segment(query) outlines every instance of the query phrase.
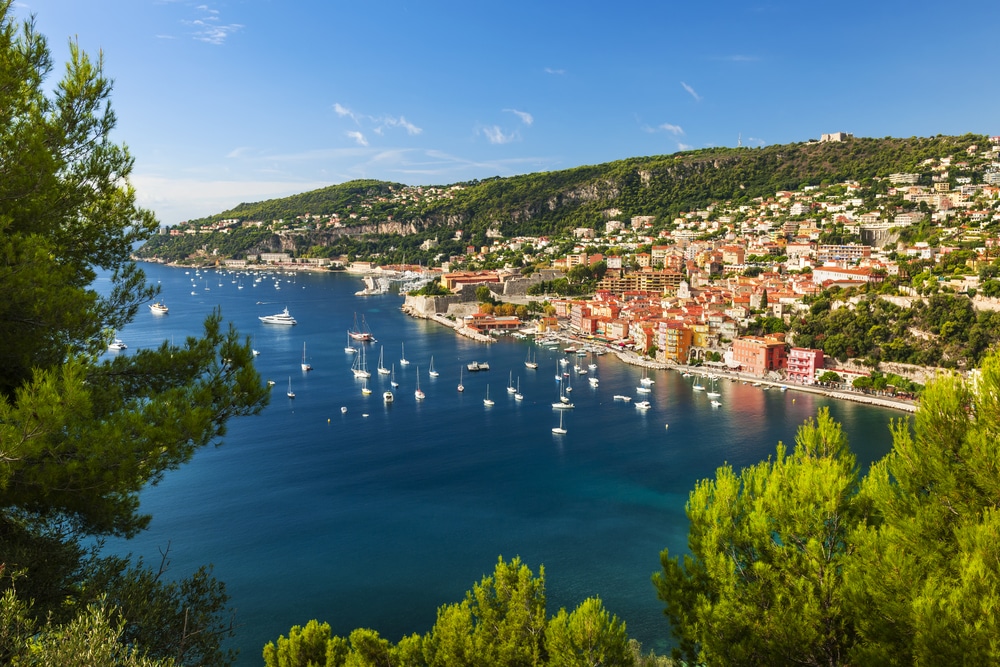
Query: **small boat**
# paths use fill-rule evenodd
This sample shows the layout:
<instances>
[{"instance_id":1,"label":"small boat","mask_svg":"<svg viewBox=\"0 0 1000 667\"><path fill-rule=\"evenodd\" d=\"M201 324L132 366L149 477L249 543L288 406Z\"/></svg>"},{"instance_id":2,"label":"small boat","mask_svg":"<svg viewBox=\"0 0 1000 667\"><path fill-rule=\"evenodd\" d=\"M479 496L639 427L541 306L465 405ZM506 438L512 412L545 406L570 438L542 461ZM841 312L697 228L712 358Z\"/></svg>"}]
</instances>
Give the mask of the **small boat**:
<instances>
[{"instance_id":1,"label":"small boat","mask_svg":"<svg viewBox=\"0 0 1000 667\"><path fill-rule=\"evenodd\" d=\"M286 394L290 399L294 399L296 395L295 394L292 390L291 383L291 379L289 375L288 382L288 388Z\"/></svg>"},{"instance_id":2,"label":"small boat","mask_svg":"<svg viewBox=\"0 0 1000 667\"><path fill-rule=\"evenodd\" d=\"M710 403L712 407L717 407L721 406L721 402L717 400L711 400Z\"/></svg>"},{"instance_id":3,"label":"small boat","mask_svg":"<svg viewBox=\"0 0 1000 667\"><path fill-rule=\"evenodd\" d=\"M643 386L641 385L635 388L638 393L646 394L651 393L651 388L647 387L649 386Z\"/></svg>"},{"instance_id":4,"label":"small boat","mask_svg":"<svg viewBox=\"0 0 1000 667\"><path fill-rule=\"evenodd\" d=\"M345 353L352 354L357 352L357 349L352 345L350 336L348 334L348 345L344 349Z\"/></svg>"},{"instance_id":5,"label":"small boat","mask_svg":"<svg viewBox=\"0 0 1000 667\"><path fill-rule=\"evenodd\" d=\"M419 367L417 367L415 398L418 400L424 400L425 396L424 392L420 389L419 382Z\"/></svg>"},{"instance_id":6,"label":"small boat","mask_svg":"<svg viewBox=\"0 0 1000 667\"><path fill-rule=\"evenodd\" d=\"M494 401L493 400L489 398L489 385L487 385L486 390L486 395L483 402L485 406L490 407L494 405Z\"/></svg>"},{"instance_id":7,"label":"small boat","mask_svg":"<svg viewBox=\"0 0 1000 667\"><path fill-rule=\"evenodd\" d=\"M366 396L371 394L372 390L367 386L367 380L365 380L362 387L361 393Z\"/></svg>"},{"instance_id":8,"label":"small boat","mask_svg":"<svg viewBox=\"0 0 1000 667\"><path fill-rule=\"evenodd\" d=\"M343 414L347 413L347 408L346 406L342 406L341 409L341 413Z\"/></svg>"},{"instance_id":9,"label":"small boat","mask_svg":"<svg viewBox=\"0 0 1000 667\"><path fill-rule=\"evenodd\" d=\"M114 351L119 351L127 349L127 345L119 338L115 338L108 346L108 349Z\"/></svg>"},{"instance_id":10,"label":"small boat","mask_svg":"<svg viewBox=\"0 0 1000 667\"><path fill-rule=\"evenodd\" d=\"M651 405L649 401L643 400L645 401L640 401L635 403L635 407L640 410L644 411L650 409Z\"/></svg>"},{"instance_id":11,"label":"small boat","mask_svg":"<svg viewBox=\"0 0 1000 667\"><path fill-rule=\"evenodd\" d=\"M457 386L457 391L462 392L464 392L464 385L462 381L463 368L460 365L460 380L458 385Z\"/></svg>"},{"instance_id":12,"label":"small boat","mask_svg":"<svg viewBox=\"0 0 1000 667\"><path fill-rule=\"evenodd\" d=\"M377 370L378 374L383 375L389 375L391 371L388 368L384 367L383 358L384 346L380 348L380 352L378 366Z\"/></svg>"},{"instance_id":13,"label":"small boat","mask_svg":"<svg viewBox=\"0 0 1000 667\"><path fill-rule=\"evenodd\" d=\"M399 387L399 383L395 380L394 369L394 364L393 364L390 371L390 384L393 388L397 388Z\"/></svg>"},{"instance_id":14,"label":"small boat","mask_svg":"<svg viewBox=\"0 0 1000 667\"><path fill-rule=\"evenodd\" d=\"M648 377L648 371L644 366L643 372L643 376L640 380L640 383L644 386L648 386L656 382L653 379Z\"/></svg>"},{"instance_id":15,"label":"small boat","mask_svg":"<svg viewBox=\"0 0 1000 667\"><path fill-rule=\"evenodd\" d=\"M383 401L386 403L391 403L394 401L394 397L392 392L387 390L388 391L383 392Z\"/></svg>"},{"instance_id":16,"label":"small boat","mask_svg":"<svg viewBox=\"0 0 1000 667\"><path fill-rule=\"evenodd\" d=\"M592 387L597 387L599 384L599 379L596 377L591 377L587 379L589 383Z\"/></svg>"},{"instance_id":17,"label":"small boat","mask_svg":"<svg viewBox=\"0 0 1000 667\"><path fill-rule=\"evenodd\" d=\"M287 307L285 307L282 312L277 314L264 316L259 316L259 320L264 323L270 324L287 325L294 325L298 322L291 316Z\"/></svg>"},{"instance_id":18,"label":"small boat","mask_svg":"<svg viewBox=\"0 0 1000 667\"><path fill-rule=\"evenodd\" d=\"M538 369L538 363L534 359L531 348L529 348L527 356L524 364L527 368L532 369Z\"/></svg>"},{"instance_id":19,"label":"small boat","mask_svg":"<svg viewBox=\"0 0 1000 667\"><path fill-rule=\"evenodd\" d=\"M706 396L713 399L718 398L722 395L718 390L716 384L716 380L714 377L712 380L712 386L709 391L706 392Z\"/></svg>"},{"instance_id":20,"label":"small boat","mask_svg":"<svg viewBox=\"0 0 1000 667\"><path fill-rule=\"evenodd\" d=\"M523 400L523 396L520 392L519 385L519 379L518 377L517 386L514 395L515 401L519 401Z\"/></svg>"},{"instance_id":21,"label":"small boat","mask_svg":"<svg viewBox=\"0 0 1000 667\"><path fill-rule=\"evenodd\" d=\"M489 366L488 362L478 362L474 361L468 364L467 363L467 368L470 372L487 371L489 370Z\"/></svg>"},{"instance_id":22,"label":"small boat","mask_svg":"<svg viewBox=\"0 0 1000 667\"><path fill-rule=\"evenodd\" d=\"M562 435L567 433L567 430L563 426L563 415L564 413L560 411L559 415L560 417L560 422L558 427L554 427L551 429L552 433Z\"/></svg>"},{"instance_id":23,"label":"small boat","mask_svg":"<svg viewBox=\"0 0 1000 667\"><path fill-rule=\"evenodd\" d=\"M310 363L307 362L306 351L306 344L304 341L303 346L303 350L301 366L302 371L310 371L313 369Z\"/></svg>"},{"instance_id":24,"label":"small boat","mask_svg":"<svg viewBox=\"0 0 1000 667\"><path fill-rule=\"evenodd\" d=\"M512 394L517 393L517 389L513 386L512 370L509 375L509 380L507 389L507 393Z\"/></svg>"},{"instance_id":25,"label":"small boat","mask_svg":"<svg viewBox=\"0 0 1000 667\"><path fill-rule=\"evenodd\" d=\"M614 395L613 399L616 401L621 401L628 402L632 400L632 397L625 395Z\"/></svg>"},{"instance_id":26,"label":"small boat","mask_svg":"<svg viewBox=\"0 0 1000 667\"><path fill-rule=\"evenodd\" d=\"M269 387L274 385L277 383L273 380L269 379L268 381L267 379L267 386Z\"/></svg>"},{"instance_id":27,"label":"small boat","mask_svg":"<svg viewBox=\"0 0 1000 667\"><path fill-rule=\"evenodd\" d=\"M404 344L401 343L401 355L400 362L402 366L404 366L409 365L410 361L405 358L405 353Z\"/></svg>"},{"instance_id":28,"label":"small boat","mask_svg":"<svg viewBox=\"0 0 1000 667\"><path fill-rule=\"evenodd\" d=\"M149 304L150 311L154 314L167 314L169 310L167 306L160 301L154 302L156 303Z\"/></svg>"},{"instance_id":29,"label":"small boat","mask_svg":"<svg viewBox=\"0 0 1000 667\"><path fill-rule=\"evenodd\" d=\"M431 356L430 362L429 369L428 373L430 377L437 377L439 376L439 372L437 372L434 368L433 360L433 356Z\"/></svg>"}]
</instances>

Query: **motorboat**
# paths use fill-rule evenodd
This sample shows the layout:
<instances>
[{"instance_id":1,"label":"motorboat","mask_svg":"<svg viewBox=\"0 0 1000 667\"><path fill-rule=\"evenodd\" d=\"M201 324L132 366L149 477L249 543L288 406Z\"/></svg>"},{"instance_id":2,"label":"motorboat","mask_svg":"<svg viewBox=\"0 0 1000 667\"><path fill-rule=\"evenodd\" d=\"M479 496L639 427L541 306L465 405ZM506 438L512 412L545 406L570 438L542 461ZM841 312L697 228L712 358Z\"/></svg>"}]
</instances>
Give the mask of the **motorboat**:
<instances>
[{"instance_id":1,"label":"motorboat","mask_svg":"<svg viewBox=\"0 0 1000 667\"><path fill-rule=\"evenodd\" d=\"M169 312L169 308L163 303L158 301L149 305L150 311L154 314L166 314Z\"/></svg>"},{"instance_id":2,"label":"motorboat","mask_svg":"<svg viewBox=\"0 0 1000 667\"><path fill-rule=\"evenodd\" d=\"M264 316L259 316L259 320L264 323L283 325L294 325L298 322L291 316L287 307L285 307L282 312L277 314Z\"/></svg>"},{"instance_id":3,"label":"motorboat","mask_svg":"<svg viewBox=\"0 0 1000 667\"><path fill-rule=\"evenodd\" d=\"M114 351L118 351L127 349L127 345L119 338L115 338L112 343L108 344L108 349Z\"/></svg>"}]
</instances>

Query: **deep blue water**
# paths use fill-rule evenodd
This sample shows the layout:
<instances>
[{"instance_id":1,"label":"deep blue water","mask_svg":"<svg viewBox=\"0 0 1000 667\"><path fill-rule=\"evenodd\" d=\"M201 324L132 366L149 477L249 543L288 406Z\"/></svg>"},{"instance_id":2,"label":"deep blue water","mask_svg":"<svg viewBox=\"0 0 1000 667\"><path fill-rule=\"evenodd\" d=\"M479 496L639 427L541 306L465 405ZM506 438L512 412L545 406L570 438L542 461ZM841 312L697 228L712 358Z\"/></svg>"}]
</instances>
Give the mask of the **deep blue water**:
<instances>
[{"instance_id":1,"label":"deep blue water","mask_svg":"<svg viewBox=\"0 0 1000 667\"><path fill-rule=\"evenodd\" d=\"M667 650L670 635L650 577L659 567L659 551L684 552L688 533L684 505L694 484L726 462L738 469L767 458L780 440L792 445L797 428L823 405L841 422L862 465L884 455L890 447L888 421L901 413L793 392L768 391L728 381L720 382L722 407L714 408L676 372L657 371L648 413L612 399L615 394L635 395L642 372L608 355L596 359L600 388L591 388L584 377L572 377L574 410L565 412L566 436L550 433L558 425L556 367L562 352L536 347L538 370L523 366L530 343L509 338L487 345L470 341L441 326L402 315L400 296L354 297L361 281L343 274L282 275L279 290L271 277L258 284L210 270L192 284L196 272L147 264L149 281L160 282L170 314L156 317L145 309L120 335L132 350L200 332L203 319L217 305L261 353L256 362L263 377L275 380L271 404L260 416L232 421L223 446L201 450L191 462L142 493L142 510L154 515L149 530L130 542L111 546L158 563L160 550L170 545L171 573L179 578L210 562L237 608L239 665L260 665L262 644L313 618L330 623L335 634L347 635L354 627L372 627L392 641L431 629L439 605L456 602L498 562L518 555L537 574L544 564L550 615L597 595L647 649ZM343 350L356 313L367 321L378 342L366 345L373 393L365 398L350 369L354 357ZM389 379L374 372L383 345L386 367L393 363L400 386L393 405L382 404ZM300 324L291 328L261 324L257 318L287 307ZM456 392L461 367L472 360L489 361L491 371L464 375L465 393ZM520 404L505 390L511 373L525 397ZM418 369L426 401L413 398ZM304 342L313 371L300 370ZM432 356L440 377L429 378L426 370ZM289 376L297 398L285 397ZM483 406L487 385L495 406ZM409 367L398 364L403 343Z\"/></svg>"}]
</instances>

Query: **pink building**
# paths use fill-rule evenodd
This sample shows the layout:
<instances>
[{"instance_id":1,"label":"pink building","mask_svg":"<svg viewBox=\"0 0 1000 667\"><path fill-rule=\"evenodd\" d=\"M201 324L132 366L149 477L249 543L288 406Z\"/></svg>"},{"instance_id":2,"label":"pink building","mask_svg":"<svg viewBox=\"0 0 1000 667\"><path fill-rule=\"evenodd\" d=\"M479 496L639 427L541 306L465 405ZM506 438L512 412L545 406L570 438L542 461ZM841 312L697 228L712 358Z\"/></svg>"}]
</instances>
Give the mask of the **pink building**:
<instances>
[{"instance_id":1,"label":"pink building","mask_svg":"<svg viewBox=\"0 0 1000 667\"><path fill-rule=\"evenodd\" d=\"M814 384L819 370L824 369L824 354L822 350L796 347L790 350L787 361L787 373L789 380L805 384Z\"/></svg>"},{"instance_id":2,"label":"pink building","mask_svg":"<svg viewBox=\"0 0 1000 667\"><path fill-rule=\"evenodd\" d=\"M733 341L732 351L734 361L740 364L743 371L757 376L763 376L769 371L780 370L786 368L787 358L786 345L782 334L764 337L748 336L739 338Z\"/></svg>"}]
</instances>

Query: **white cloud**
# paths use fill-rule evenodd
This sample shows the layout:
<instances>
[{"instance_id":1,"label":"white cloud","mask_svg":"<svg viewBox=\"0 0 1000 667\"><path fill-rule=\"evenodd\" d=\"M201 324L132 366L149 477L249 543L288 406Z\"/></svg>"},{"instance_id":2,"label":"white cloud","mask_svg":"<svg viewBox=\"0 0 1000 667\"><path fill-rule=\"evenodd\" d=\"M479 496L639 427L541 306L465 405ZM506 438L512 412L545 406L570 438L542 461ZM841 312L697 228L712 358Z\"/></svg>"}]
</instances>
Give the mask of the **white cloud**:
<instances>
[{"instance_id":1,"label":"white cloud","mask_svg":"<svg viewBox=\"0 0 1000 667\"><path fill-rule=\"evenodd\" d=\"M695 100L701 102L702 98L691 86L686 83L682 81L681 84L682 86Z\"/></svg>"},{"instance_id":2,"label":"white cloud","mask_svg":"<svg viewBox=\"0 0 1000 667\"><path fill-rule=\"evenodd\" d=\"M419 135L423 130L409 122L402 116L398 118L388 117L388 116L381 119L383 124L390 127L401 127L405 129L409 135Z\"/></svg>"},{"instance_id":3,"label":"white cloud","mask_svg":"<svg viewBox=\"0 0 1000 667\"><path fill-rule=\"evenodd\" d=\"M505 133L501 127L495 125L481 128L481 132L488 140L492 144L503 144L510 143L518 138L517 132Z\"/></svg>"},{"instance_id":4,"label":"white cloud","mask_svg":"<svg viewBox=\"0 0 1000 667\"><path fill-rule=\"evenodd\" d=\"M344 117L345 116L349 117L357 122L357 118L355 114L349 109L343 106L339 103L335 103L333 107L338 116Z\"/></svg>"},{"instance_id":5,"label":"white cloud","mask_svg":"<svg viewBox=\"0 0 1000 667\"><path fill-rule=\"evenodd\" d=\"M663 123L657 128L671 133L676 136L685 134L683 130L680 126L668 123Z\"/></svg>"},{"instance_id":6,"label":"white cloud","mask_svg":"<svg viewBox=\"0 0 1000 667\"><path fill-rule=\"evenodd\" d=\"M680 151L688 151L693 149L694 147L690 145L681 142L677 142L677 149Z\"/></svg>"},{"instance_id":7,"label":"white cloud","mask_svg":"<svg viewBox=\"0 0 1000 667\"><path fill-rule=\"evenodd\" d=\"M211 8L207 5L200 5L194 8L203 13L202 17L193 20L183 21L183 23L193 28L192 36L195 40L216 45L223 45L228 37L244 28L244 25L235 23L227 24L218 23L220 14L218 10Z\"/></svg>"},{"instance_id":8,"label":"white cloud","mask_svg":"<svg viewBox=\"0 0 1000 667\"><path fill-rule=\"evenodd\" d=\"M355 140L357 144L367 147L369 145L367 140L363 134L359 131L349 131L345 134L349 137Z\"/></svg>"},{"instance_id":9,"label":"white cloud","mask_svg":"<svg viewBox=\"0 0 1000 667\"><path fill-rule=\"evenodd\" d=\"M565 69L556 69L548 67L545 67L544 70L545 73L553 75L565 75Z\"/></svg>"},{"instance_id":10,"label":"white cloud","mask_svg":"<svg viewBox=\"0 0 1000 667\"><path fill-rule=\"evenodd\" d=\"M522 122L526 125L530 126L533 122L533 117L530 113L511 108L502 110L506 112L512 113L519 117Z\"/></svg>"}]
</instances>

